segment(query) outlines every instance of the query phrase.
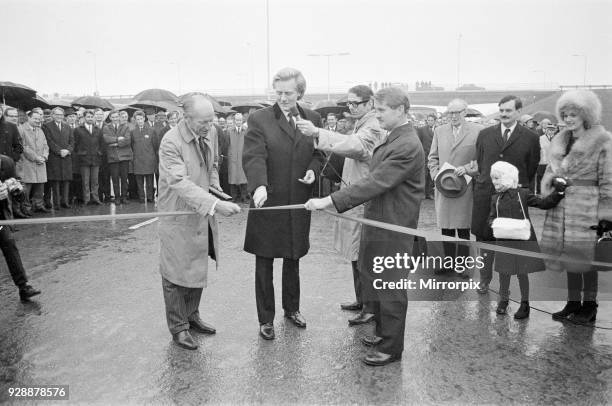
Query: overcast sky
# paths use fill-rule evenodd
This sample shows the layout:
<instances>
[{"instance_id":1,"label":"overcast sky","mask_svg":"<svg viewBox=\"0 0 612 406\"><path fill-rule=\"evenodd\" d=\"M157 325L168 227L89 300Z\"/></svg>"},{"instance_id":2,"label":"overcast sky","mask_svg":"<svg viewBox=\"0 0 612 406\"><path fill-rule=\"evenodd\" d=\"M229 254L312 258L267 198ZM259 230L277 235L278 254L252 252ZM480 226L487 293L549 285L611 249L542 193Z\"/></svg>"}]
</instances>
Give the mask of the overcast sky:
<instances>
[{"instance_id":1,"label":"overcast sky","mask_svg":"<svg viewBox=\"0 0 612 406\"><path fill-rule=\"evenodd\" d=\"M331 88L342 91L355 84L375 81L408 82L412 88L416 80L427 80L450 89L457 86L457 59L460 52L460 82L492 87L499 84L583 84L584 58L572 54L587 55L587 83L612 85L612 0L516 0L512 1L390 0L269 0L271 73L284 66L295 66L305 74L310 92L327 90L327 58L307 56L313 54L349 52L349 56L331 57ZM43 93L91 94L94 89L94 52L96 61L98 90L103 95L134 94L146 88L165 88L176 93L197 90L213 93L246 93L263 90L267 83L266 30L266 0L172 0L104 0L0 0L2 23L0 79L23 83Z\"/></svg>"}]
</instances>

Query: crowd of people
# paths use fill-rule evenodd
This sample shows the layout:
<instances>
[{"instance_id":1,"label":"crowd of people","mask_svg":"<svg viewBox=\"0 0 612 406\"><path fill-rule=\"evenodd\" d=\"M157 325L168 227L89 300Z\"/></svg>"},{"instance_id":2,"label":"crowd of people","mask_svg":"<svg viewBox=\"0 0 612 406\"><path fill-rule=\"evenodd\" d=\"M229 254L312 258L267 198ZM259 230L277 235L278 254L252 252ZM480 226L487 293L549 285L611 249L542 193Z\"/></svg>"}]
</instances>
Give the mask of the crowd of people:
<instances>
[{"instance_id":1,"label":"crowd of people","mask_svg":"<svg viewBox=\"0 0 612 406\"><path fill-rule=\"evenodd\" d=\"M307 210L331 209L358 217L416 229L422 200L434 199L438 227L443 235L469 240L473 234L477 241L592 261L596 239L590 227L597 223L599 233L611 230L612 206L612 135L601 126L601 104L595 93L581 89L564 93L556 105L560 126L546 119L538 123L530 116L521 116L522 101L511 94L499 100L499 120L486 126L466 120L468 104L459 98L449 101L446 115L429 115L421 124L411 115L409 97L399 87L386 87L375 93L368 85L356 85L347 91L348 114L321 116L298 102L304 95L307 81L297 69L285 68L273 76L276 104L250 113L217 118L209 101L197 93L186 98L183 118L179 112L135 111L130 122L126 111L111 111L106 119L103 110L53 108L49 115L37 108L27 112L27 122L17 125L18 111L6 107L1 123L0 154L15 165L15 172L2 177L3 184L24 186L14 194L12 213L19 218L69 207L79 200L86 204L152 203L156 195L159 211L171 211L188 206L201 215L198 221L187 224L172 217L160 220L161 257L160 262L168 326L175 342L183 348L197 349L188 329L212 335L216 329L201 319L198 310L202 289L206 284L207 257L216 258L218 237L214 214L232 215L241 211L237 203L249 203L252 209L304 203ZM405 289L374 289L372 265L375 257L419 253L414 237L336 217L334 231L336 250L351 263L356 300L341 304L343 310L358 311L350 326L376 322L376 335L363 337L363 344L376 348L363 361L369 365L384 365L402 358L407 302ZM274 258L283 258L283 314L301 329L307 326L300 309L299 262L309 249L310 212L297 210L251 210L248 214L244 250L255 255L255 293L261 337L273 340L275 309L272 273ZM514 317L520 320L530 316L528 274L550 268L567 272L568 302L553 318L587 325L597 317L598 272L587 265L575 266L559 261L536 259L484 250L484 265L480 272L479 293L488 294L493 271L499 272L500 288L497 314L508 313L510 275L518 276L522 302ZM543 236L537 238L526 209L531 206L546 210ZM463 242L443 242L443 252L449 257L469 256L469 247ZM8 263L14 257L12 236L3 236L2 248ZM27 279L10 270L25 299L40 291L26 292ZM323 177L330 181L329 194L316 189L315 179ZM208 193L212 189L231 192L233 204ZM400 280L403 274L398 268L386 271L388 280ZM503 219L523 220L522 226L511 230ZM458 277L469 278L468 272L458 272ZM0 187L0 200L6 200Z\"/></svg>"}]
</instances>

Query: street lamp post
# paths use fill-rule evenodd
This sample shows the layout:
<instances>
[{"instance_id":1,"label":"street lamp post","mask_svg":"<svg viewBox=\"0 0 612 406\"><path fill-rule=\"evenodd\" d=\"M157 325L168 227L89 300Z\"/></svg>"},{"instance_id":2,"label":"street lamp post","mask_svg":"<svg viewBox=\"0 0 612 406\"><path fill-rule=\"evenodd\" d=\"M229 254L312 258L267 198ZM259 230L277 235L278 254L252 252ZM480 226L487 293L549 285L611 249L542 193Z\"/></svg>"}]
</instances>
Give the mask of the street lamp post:
<instances>
[{"instance_id":1,"label":"street lamp post","mask_svg":"<svg viewBox=\"0 0 612 406\"><path fill-rule=\"evenodd\" d=\"M327 57L327 91L328 101L331 100L330 83L330 61L332 56L347 56L351 54L347 52L340 52L342 53L338 53L316 54L308 54L308 56L317 57Z\"/></svg>"},{"instance_id":2,"label":"street lamp post","mask_svg":"<svg viewBox=\"0 0 612 406\"><path fill-rule=\"evenodd\" d=\"M94 95L97 96L99 95L97 77L97 60L96 53L92 51L88 50L85 52L93 55L94 69L94 88L95 90Z\"/></svg>"},{"instance_id":3,"label":"street lamp post","mask_svg":"<svg viewBox=\"0 0 612 406\"><path fill-rule=\"evenodd\" d=\"M587 55L585 54L574 54L571 56L576 57L583 57L584 59L583 82L583 86L586 86L587 65Z\"/></svg>"}]
</instances>

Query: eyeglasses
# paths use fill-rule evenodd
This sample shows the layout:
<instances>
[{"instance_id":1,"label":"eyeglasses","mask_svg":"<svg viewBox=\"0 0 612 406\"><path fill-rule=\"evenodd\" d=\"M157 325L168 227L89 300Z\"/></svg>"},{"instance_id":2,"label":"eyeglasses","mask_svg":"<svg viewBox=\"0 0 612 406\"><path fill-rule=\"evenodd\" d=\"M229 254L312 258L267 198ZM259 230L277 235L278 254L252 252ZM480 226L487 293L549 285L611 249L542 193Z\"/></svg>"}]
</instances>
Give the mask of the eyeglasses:
<instances>
[{"instance_id":1,"label":"eyeglasses","mask_svg":"<svg viewBox=\"0 0 612 406\"><path fill-rule=\"evenodd\" d=\"M465 109L461 109L463 110L455 111L449 111L446 113L450 116L457 115L459 115L465 111Z\"/></svg>"},{"instance_id":2,"label":"eyeglasses","mask_svg":"<svg viewBox=\"0 0 612 406\"><path fill-rule=\"evenodd\" d=\"M347 106L356 108L358 106L365 103L369 102L370 99L365 99L367 100L359 101L347 101Z\"/></svg>"}]
</instances>

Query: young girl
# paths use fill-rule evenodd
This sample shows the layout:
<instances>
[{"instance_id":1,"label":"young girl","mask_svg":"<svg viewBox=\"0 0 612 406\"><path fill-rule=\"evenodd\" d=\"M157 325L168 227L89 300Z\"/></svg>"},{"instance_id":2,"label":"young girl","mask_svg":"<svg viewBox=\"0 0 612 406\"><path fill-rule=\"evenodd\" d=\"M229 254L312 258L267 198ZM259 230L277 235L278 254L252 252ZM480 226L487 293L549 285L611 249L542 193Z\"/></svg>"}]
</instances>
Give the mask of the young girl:
<instances>
[{"instance_id":1,"label":"young girl","mask_svg":"<svg viewBox=\"0 0 612 406\"><path fill-rule=\"evenodd\" d=\"M498 161L491 166L491 179L496 191L492 198L488 224L491 225L495 218L500 217L529 220L528 206L549 209L555 207L564 196L565 183L557 181L555 189L550 195L543 198L534 194L528 189L518 187L518 169L510 163L503 161ZM497 314L506 314L510 295L509 288L511 275L517 275L521 294L521 304L518 310L514 315L514 319L523 319L528 317L530 312L529 301L529 286L528 273L545 270L544 264L541 259L497 252L495 256L495 269L499 274L499 281L500 285L499 292L500 299L497 308ZM533 227L530 222L531 234L528 241L506 239L502 240L496 240L498 244L506 247L539 252L539 248Z\"/></svg>"}]
</instances>

